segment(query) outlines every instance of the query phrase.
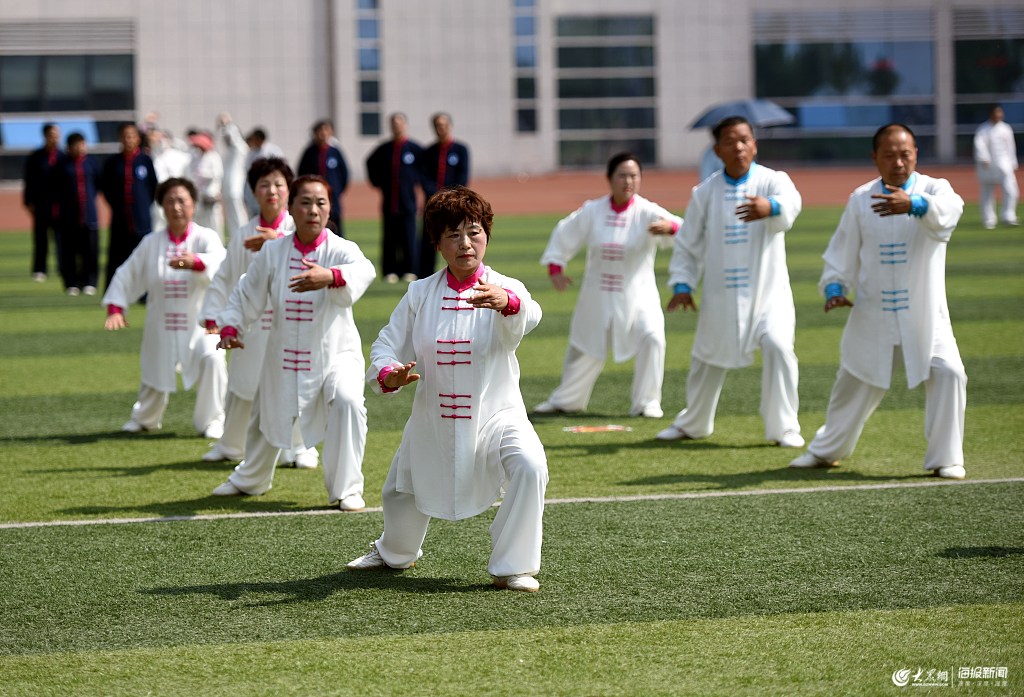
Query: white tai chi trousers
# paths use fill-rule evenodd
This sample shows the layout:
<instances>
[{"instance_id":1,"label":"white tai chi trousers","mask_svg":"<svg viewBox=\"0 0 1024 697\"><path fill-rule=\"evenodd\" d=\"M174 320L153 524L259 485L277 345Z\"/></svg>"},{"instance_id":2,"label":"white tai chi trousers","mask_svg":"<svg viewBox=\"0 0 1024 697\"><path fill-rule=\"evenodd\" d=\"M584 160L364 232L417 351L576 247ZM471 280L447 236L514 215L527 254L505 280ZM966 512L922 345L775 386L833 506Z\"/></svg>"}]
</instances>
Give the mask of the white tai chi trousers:
<instances>
[{"instance_id":1,"label":"white tai chi trousers","mask_svg":"<svg viewBox=\"0 0 1024 697\"><path fill-rule=\"evenodd\" d=\"M985 172L979 171L980 199L980 204L983 224L988 227L994 226L997 222L995 206L996 188L1002 188L1002 198L999 216L1000 221L1008 223L1017 222L1016 207L1019 195L1019 190L1016 178L1016 173L1009 167L1003 169L990 166Z\"/></svg>"},{"instance_id":2,"label":"white tai chi trousers","mask_svg":"<svg viewBox=\"0 0 1024 697\"><path fill-rule=\"evenodd\" d=\"M197 432L203 433L213 424L224 419L225 396L227 385L227 369L222 354L211 353L202 357L200 365L200 374L195 386L196 398L193 414L193 424ZM148 430L159 429L162 425L162 420L170 395L141 383L137 399L132 408L131 419Z\"/></svg>"},{"instance_id":3,"label":"white tai chi trousers","mask_svg":"<svg viewBox=\"0 0 1024 697\"><path fill-rule=\"evenodd\" d=\"M798 394L798 363L791 341L778 341L767 332L761 337L762 369L760 413L765 425L765 438L770 441L777 441L787 432L801 433L798 418L799 399ZM693 438L704 438L713 434L715 415L728 369L711 365L691 356L691 365L687 380L687 407L678 413L672 424Z\"/></svg>"},{"instance_id":4,"label":"white tai chi trousers","mask_svg":"<svg viewBox=\"0 0 1024 697\"><path fill-rule=\"evenodd\" d=\"M544 498L548 477L547 463L542 444L532 429L521 430L513 426L506 426L501 438L499 455L506 477L506 491L490 528L492 540L492 552L487 568L491 576L534 575L540 571ZM396 491L397 469L393 463L383 488L384 531L375 545L383 560L392 568L408 568L420 557L430 517L416 509L415 495Z\"/></svg>"},{"instance_id":5,"label":"white tai chi trousers","mask_svg":"<svg viewBox=\"0 0 1024 697\"><path fill-rule=\"evenodd\" d=\"M244 399L229 390L225 402L224 431L217 444L219 451L229 458L240 460L245 457L245 448L248 429L253 407L253 401ZM292 447L283 453L283 457L286 462L294 461L296 455L306 450L297 419L293 428Z\"/></svg>"},{"instance_id":6,"label":"white tai chi trousers","mask_svg":"<svg viewBox=\"0 0 1024 697\"><path fill-rule=\"evenodd\" d=\"M958 356L949 360L933 355L929 376L924 382L926 394L925 417L925 435L927 446L924 463L924 470L934 470L948 466L964 464L963 443L965 418L967 377ZM852 454L867 420L877 407L888 390L864 383L841 367L832 390L824 424L808 447L808 451L822 459L839 460ZM902 361L902 352L894 349L894 365Z\"/></svg>"},{"instance_id":7,"label":"white tai chi trousers","mask_svg":"<svg viewBox=\"0 0 1024 697\"><path fill-rule=\"evenodd\" d=\"M337 380L338 388L327 404L327 424L323 442L322 455L323 476L329 503L334 503L354 494L363 495L364 478L361 469L366 440L367 422L362 378L354 380ZM269 491L281 450L267 441L260 428L260 414L259 397L257 393L249 423L245 447L246 458L235 467L228 480L241 491L250 495L259 495ZM312 448L316 444L305 444Z\"/></svg>"},{"instance_id":8,"label":"white tai chi trousers","mask_svg":"<svg viewBox=\"0 0 1024 697\"><path fill-rule=\"evenodd\" d=\"M605 358L597 358L581 351L570 344L565 355L561 384L551 393L547 401L562 411L581 411L587 408L595 384L605 364ZM666 346L664 336L649 334L642 339L637 349L631 393L631 414L638 415L650 404L661 405Z\"/></svg>"}]
</instances>

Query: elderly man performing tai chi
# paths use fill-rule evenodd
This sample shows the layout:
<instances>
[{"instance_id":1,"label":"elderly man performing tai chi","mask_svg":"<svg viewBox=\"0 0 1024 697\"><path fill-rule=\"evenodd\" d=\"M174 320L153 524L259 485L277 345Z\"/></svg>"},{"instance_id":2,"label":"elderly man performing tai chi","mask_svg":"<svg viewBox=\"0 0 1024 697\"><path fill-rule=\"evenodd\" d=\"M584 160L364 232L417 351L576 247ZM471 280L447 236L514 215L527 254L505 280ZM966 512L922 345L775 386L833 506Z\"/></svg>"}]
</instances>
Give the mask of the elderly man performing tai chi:
<instances>
[{"instance_id":1,"label":"elderly man performing tai chi","mask_svg":"<svg viewBox=\"0 0 1024 697\"><path fill-rule=\"evenodd\" d=\"M889 388L894 366L903 360L909 388L925 384L925 470L945 478L965 478L963 445L967 378L952 329L945 293L945 260L948 243L963 211L963 201L947 181L916 172L917 150L915 135L903 124L887 124L874 135L872 158L881 176L854 190L824 257L825 264L819 287L825 296L825 313L839 307L853 307L842 337L840 367L830 397L825 422L804 454L789 463L794 468L835 466L853 452L865 424ZM846 297L851 290L856 290L855 304Z\"/></svg>"}]
</instances>

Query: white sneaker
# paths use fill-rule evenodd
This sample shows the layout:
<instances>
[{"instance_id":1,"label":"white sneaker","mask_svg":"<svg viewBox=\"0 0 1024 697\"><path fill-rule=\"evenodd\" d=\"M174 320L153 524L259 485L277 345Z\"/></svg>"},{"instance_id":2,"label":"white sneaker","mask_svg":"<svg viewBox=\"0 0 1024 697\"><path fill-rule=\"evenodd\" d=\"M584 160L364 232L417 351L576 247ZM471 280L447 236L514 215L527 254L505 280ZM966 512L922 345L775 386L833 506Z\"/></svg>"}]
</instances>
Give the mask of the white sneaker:
<instances>
[{"instance_id":1,"label":"white sneaker","mask_svg":"<svg viewBox=\"0 0 1024 697\"><path fill-rule=\"evenodd\" d=\"M47 281L47 274L40 272L36 272L32 274L32 281L39 283Z\"/></svg>"},{"instance_id":2,"label":"white sneaker","mask_svg":"<svg viewBox=\"0 0 1024 697\"><path fill-rule=\"evenodd\" d=\"M385 275L384 279L386 283L391 284L396 284L399 279L398 275L393 273Z\"/></svg>"},{"instance_id":3,"label":"white sneaker","mask_svg":"<svg viewBox=\"0 0 1024 697\"><path fill-rule=\"evenodd\" d=\"M316 448L310 448L308 449L297 453L294 460L294 467L298 469L316 469L319 461L319 456Z\"/></svg>"},{"instance_id":4,"label":"white sneaker","mask_svg":"<svg viewBox=\"0 0 1024 697\"><path fill-rule=\"evenodd\" d=\"M935 475L943 478L960 480L965 479L966 475L964 466L960 465L950 465L952 466L941 467L935 470L934 471Z\"/></svg>"},{"instance_id":5,"label":"white sneaker","mask_svg":"<svg viewBox=\"0 0 1024 697\"><path fill-rule=\"evenodd\" d=\"M660 419L664 417L664 413L660 404L656 402L650 402L641 410L631 410L630 416L635 417L639 417Z\"/></svg>"},{"instance_id":6,"label":"white sneaker","mask_svg":"<svg viewBox=\"0 0 1024 697\"><path fill-rule=\"evenodd\" d=\"M83 294L87 296L95 296L97 292L97 288L91 285L87 285L82 288Z\"/></svg>"},{"instance_id":7,"label":"white sneaker","mask_svg":"<svg viewBox=\"0 0 1024 697\"><path fill-rule=\"evenodd\" d=\"M72 287L67 288L65 292L68 296L72 297L76 297L80 295L81 291L78 287Z\"/></svg>"},{"instance_id":8,"label":"white sneaker","mask_svg":"<svg viewBox=\"0 0 1024 697\"><path fill-rule=\"evenodd\" d=\"M232 496L247 495L243 491L239 489L229 481L226 481L214 489L211 493L214 496Z\"/></svg>"},{"instance_id":9,"label":"white sneaker","mask_svg":"<svg viewBox=\"0 0 1024 697\"><path fill-rule=\"evenodd\" d=\"M202 456L201 460L206 462L239 461L243 458L224 451L218 443L214 443L211 447L209 451Z\"/></svg>"},{"instance_id":10,"label":"white sneaker","mask_svg":"<svg viewBox=\"0 0 1024 697\"><path fill-rule=\"evenodd\" d=\"M218 419L208 425L203 433L203 437L213 440L218 440L223 436L224 428L222 420Z\"/></svg>"},{"instance_id":11,"label":"white sneaker","mask_svg":"<svg viewBox=\"0 0 1024 697\"><path fill-rule=\"evenodd\" d=\"M338 502L338 507L340 511L353 512L364 510L366 505L364 500L360 494L351 494Z\"/></svg>"},{"instance_id":12,"label":"white sneaker","mask_svg":"<svg viewBox=\"0 0 1024 697\"><path fill-rule=\"evenodd\" d=\"M540 589L540 584L533 576L525 574L519 574L515 575L503 577L493 576L493 584L495 588L526 592L536 592Z\"/></svg>"},{"instance_id":13,"label":"white sneaker","mask_svg":"<svg viewBox=\"0 0 1024 697\"><path fill-rule=\"evenodd\" d=\"M554 405L548 401L544 401L537 405L532 410L532 412L538 414L551 414L566 413L562 409Z\"/></svg>"},{"instance_id":14,"label":"white sneaker","mask_svg":"<svg viewBox=\"0 0 1024 697\"><path fill-rule=\"evenodd\" d=\"M836 467L840 464L838 460L832 461L821 458L808 451L793 460L789 463L789 468L817 468Z\"/></svg>"},{"instance_id":15,"label":"white sneaker","mask_svg":"<svg viewBox=\"0 0 1024 697\"><path fill-rule=\"evenodd\" d=\"M798 433L794 431L786 431L776 442L779 447L788 448L802 448L805 444L804 438Z\"/></svg>"},{"instance_id":16,"label":"white sneaker","mask_svg":"<svg viewBox=\"0 0 1024 697\"><path fill-rule=\"evenodd\" d=\"M670 426L657 433L655 437L658 440L666 441L687 440L692 440L694 438L674 425L670 425Z\"/></svg>"},{"instance_id":17,"label":"white sneaker","mask_svg":"<svg viewBox=\"0 0 1024 697\"><path fill-rule=\"evenodd\" d=\"M139 433L148 430L143 426L132 419L125 423L121 428L121 432L134 433Z\"/></svg>"},{"instance_id":18,"label":"white sneaker","mask_svg":"<svg viewBox=\"0 0 1024 697\"><path fill-rule=\"evenodd\" d=\"M410 283L414 281L418 280L417 275L412 273L407 273L402 275L401 280L407 283Z\"/></svg>"},{"instance_id":19,"label":"white sneaker","mask_svg":"<svg viewBox=\"0 0 1024 697\"><path fill-rule=\"evenodd\" d=\"M376 547L376 542L370 543L370 551L366 554L349 562L346 567L352 570L366 570L390 568L394 568L401 570L404 568L411 568L415 566L415 562L411 563L408 567L391 567L381 557Z\"/></svg>"}]
</instances>

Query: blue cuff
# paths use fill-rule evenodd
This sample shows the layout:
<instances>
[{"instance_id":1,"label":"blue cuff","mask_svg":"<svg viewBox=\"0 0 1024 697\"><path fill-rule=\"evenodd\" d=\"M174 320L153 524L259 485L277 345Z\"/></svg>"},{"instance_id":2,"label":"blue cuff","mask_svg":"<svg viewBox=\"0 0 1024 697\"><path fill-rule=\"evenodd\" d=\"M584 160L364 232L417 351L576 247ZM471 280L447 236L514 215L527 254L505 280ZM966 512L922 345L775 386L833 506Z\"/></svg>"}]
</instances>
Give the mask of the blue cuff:
<instances>
[{"instance_id":1,"label":"blue cuff","mask_svg":"<svg viewBox=\"0 0 1024 697\"><path fill-rule=\"evenodd\" d=\"M775 216L779 215L781 207L778 201L772 197L768 197L771 207L769 216Z\"/></svg>"},{"instance_id":2,"label":"blue cuff","mask_svg":"<svg viewBox=\"0 0 1024 697\"><path fill-rule=\"evenodd\" d=\"M825 286L825 293L826 301L836 297L840 297L844 295L842 284L836 282L830 283Z\"/></svg>"},{"instance_id":3,"label":"blue cuff","mask_svg":"<svg viewBox=\"0 0 1024 697\"><path fill-rule=\"evenodd\" d=\"M914 194L910 196L911 202L911 208L909 212L909 215L917 217L922 217L928 212L928 200L919 194Z\"/></svg>"},{"instance_id":4,"label":"blue cuff","mask_svg":"<svg viewBox=\"0 0 1024 697\"><path fill-rule=\"evenodd\" d=\"M674 287L674 294L692 294L692 289L688 284L684 283L677 283Z\"/></svg>"}]
</instances>

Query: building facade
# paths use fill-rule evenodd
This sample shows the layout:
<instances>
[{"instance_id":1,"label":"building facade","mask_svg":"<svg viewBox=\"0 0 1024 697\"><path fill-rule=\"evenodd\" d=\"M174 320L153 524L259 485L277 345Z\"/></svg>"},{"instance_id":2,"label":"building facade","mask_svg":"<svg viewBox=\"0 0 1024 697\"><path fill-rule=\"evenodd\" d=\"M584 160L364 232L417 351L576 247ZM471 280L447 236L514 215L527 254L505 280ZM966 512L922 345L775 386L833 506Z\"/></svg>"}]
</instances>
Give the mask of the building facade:
<instances>
[{"instance_id":1,"label":"building facade","mask_svg":"<svg viewBox=\"0 0 1024 697\"><path fill-rule=\"evenodd\" d=\"M729 4L669 0L633 0L627 5L607 0L305 0L275 4L264 0L33 0L0 0L0 179L19 178L23 156L41 141L40 124L49 120L85 134L94 153L116 150L116 124L155 112L161 125L180 137L188 127L213 128L217 114L228 111L244 131L259 125L296 161L316 120L330 117L354 177L364 177L363 159L387 133L387 114L398 110L409 116L411 138L428 144L433 138L429 117L438 110L451 113L457 137L471 145L475 177L538 173L566 167L599 167L613 151L630 148L651 167L695 167L708 141L707 131L689 126L710 105L739 98L768 97L791 112L795 123L761 133L762 156L777 161L863 161L871 132L887 120L905 121L919 133L922 157L947 162L970 159L970 137L992 102L1002 102L1010 125L1024 129L1024 6L1017 0L905 0L897 7L874 0L817 0L735 0Z\"/></svg>"}]
</instances>

